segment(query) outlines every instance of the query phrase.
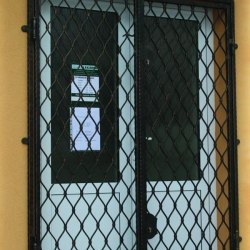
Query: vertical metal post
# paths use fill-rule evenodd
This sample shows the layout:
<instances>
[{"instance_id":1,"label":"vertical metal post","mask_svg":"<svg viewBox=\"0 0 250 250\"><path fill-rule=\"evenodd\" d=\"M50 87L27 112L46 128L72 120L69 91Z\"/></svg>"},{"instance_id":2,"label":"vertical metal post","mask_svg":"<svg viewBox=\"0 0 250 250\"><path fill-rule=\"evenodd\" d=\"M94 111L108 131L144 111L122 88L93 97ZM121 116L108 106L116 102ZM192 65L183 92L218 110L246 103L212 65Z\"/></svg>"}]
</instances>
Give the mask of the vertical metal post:
<instances>
[{"instance_id":1,"label":"vertical metal post","mask_svg":"<svg viewBox=\"0 0 250 250\"><path fill-rule=\"evenodd\" d=\"M137 249L143 250L147 250L146 227L146 212L147 208L146 199L146 176L144 152L145 152L145 135L143 117L144 117L143 112L143 27L144 5L144 0L140 0L134 2L135 8L135 68L136 76L135 74L136 94L136 173L137 191L136 190L137 203Z\"/></svg>"},{"instance_id":2,"label":"vertical metal post","mask_svg":"<svg viewBox=\"0 0 250 250\"><path fill-rule=\"evenodd\" d=\"M35 221L35 216L34 198L34 190L35 186L34 173L34 158L33 154L34 140L35 136L33 130L34 125L33 118L34 108L32 104L33 102L33 92L34 70L34 44L32 40L32 33L30 29L32 25L32 18L34 14L34 1L28 0L28 14L27 18L28 36L28 94L28 136L29 140L28 157L28 185L29 183L28 192L28 230L29 234L28 243L28 249L32 249L32 247L34 240L34 236L36 228Z\"/></svg>"},{"instance_id":3,"label":"vertical metal post","mask_svg":"<svg viewBox=\"0 0 250 250\"><path fill-rule=\"evenodd\" d=\"M38 92L38 62L38 49L39 51L38 39L33 35L37 33L37 28L36 17L38 12L39 6L39 0L28 0L28 68L28 136L29 140L28 159L28 227L29 236L28 241L28 249L32 250L37 246L37 242L40 234L39 232L40 228L40 217L39 194L39 185L40 187L39 178L39 144L40 137L38 136L39 126L38 122L39 112L39 99L37 94Z\"/></svg>"},{"instance_id":4,"label":"vertical metal post","mask_svg":"<svg viewBox=\"0 0 250 250\"><path fill-rule=\"evenodd\" d=\"M228 65L228 81L229 85L228 92L228 114L229 130L228 134L229 142L229 156L228 154L229 162L229 196L230 194L229 201L230 223L230 249L235 250L239 250L239 225L238 202L238 177L237 154L237 125L236 102L236 81L235 58L235 51L237 47L235 40L235 31L234 8L234 1L232 0L227 10L227 24L228 28L227 43L228 43L227 48L230 59Z\"/></svg>"}]
</instances>

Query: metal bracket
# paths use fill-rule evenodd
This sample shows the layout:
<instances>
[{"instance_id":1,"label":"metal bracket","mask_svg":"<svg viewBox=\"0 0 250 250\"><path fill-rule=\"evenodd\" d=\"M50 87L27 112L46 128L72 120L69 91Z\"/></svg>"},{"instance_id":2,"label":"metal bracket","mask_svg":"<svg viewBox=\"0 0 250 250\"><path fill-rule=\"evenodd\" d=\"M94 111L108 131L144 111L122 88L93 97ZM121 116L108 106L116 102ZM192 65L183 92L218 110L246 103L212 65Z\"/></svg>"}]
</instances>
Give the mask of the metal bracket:
<instances>
[{"instance_id":1,"label":"metal bracket","mask_svg":"<svg viewBox=\"0 0 250 250\"><path fill-rule=\"evenodd\" d=\"M234 48L232 49L236 49L234 50L238 49L238 44L234 42L236 41L234 39L230 39L229 42L229 44Z\"/></svg>"},{"instance_id":2,"label":"metal bracket","mask_svg":"<svg viewBox=\"0 0 250 250\"><path fill-rule=\"evenodd\" d=\"M235 235L236 239L236 250L237 250L241 249L239 248L239 244L242 240L242 238L239 234L239 231L237 230Z\"/></svg>"},{"instance_id":3,"label":"metal bracket","mask_svg":"<svg viewBox=\"0 0 250 250\"><path fill-rule=\"evenodd\" d=\"M22 138L21 143L25 145L28 145L29 143L29 139L27 137L23 137L25 138Z\"/></svg>"},{"instance_id":4,"label":"metal bracket","mask_svg":"<svg viewBox=\"0 0 250 250\"><path fill-rule=\"evenodd\" d=\"M30 29L32 32L32 38L35 39L36 39L37 35L37 19L38 18L34 17L32 19L32 24L31 26L27 25L23 25L21 28L22 31L26 33L29 33Z\"/></svg>"},{"instance_id":5,"label":"metal bracket","mask_svg":"<svg viewBox=\"0 0 250 250\"><path fill-rule=\"evenodd\" d=\"M23 25L21 28L22 31L28 33L29 29L29 26L27 25Z\"/></svg>"}]
</instances>

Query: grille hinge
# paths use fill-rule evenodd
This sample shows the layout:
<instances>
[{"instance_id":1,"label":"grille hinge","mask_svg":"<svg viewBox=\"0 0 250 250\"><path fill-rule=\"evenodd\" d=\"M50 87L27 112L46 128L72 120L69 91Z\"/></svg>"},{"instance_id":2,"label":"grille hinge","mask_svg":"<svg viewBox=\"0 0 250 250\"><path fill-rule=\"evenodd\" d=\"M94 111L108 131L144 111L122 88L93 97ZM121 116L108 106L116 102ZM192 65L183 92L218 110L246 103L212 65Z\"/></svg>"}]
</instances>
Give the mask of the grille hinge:
<instances>
[{"instance_id":1,"label":"grille hinge","mask_svg":"<svg viewBox=\"0 0 250 250\"><path fill-rule=\"evenodd\" d=\"M23 25L21 28L22 31L27 33L31 34L32 38L35 40L37 37L37 18L35 17L33 17L30 25Z\"/></svg>"}]
</instances>

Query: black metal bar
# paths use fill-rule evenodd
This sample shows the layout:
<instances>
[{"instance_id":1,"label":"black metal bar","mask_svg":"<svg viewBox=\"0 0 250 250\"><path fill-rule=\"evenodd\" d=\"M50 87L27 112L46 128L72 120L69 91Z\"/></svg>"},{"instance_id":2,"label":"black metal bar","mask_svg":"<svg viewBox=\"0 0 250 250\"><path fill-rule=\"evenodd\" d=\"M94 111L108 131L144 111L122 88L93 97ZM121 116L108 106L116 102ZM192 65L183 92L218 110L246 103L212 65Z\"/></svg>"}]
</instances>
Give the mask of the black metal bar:
<instances>
[{"instance_id":1,"label":"black metal bar","mask_svg":"<svg viewBox=\"0 0 250 250\"><path fill-rule=\"evenodd\" d=\"M238 176L237 153L237 123L236 100L236 80L235 57L235 31L234 8L234 4L233 0L231 6L227 10L227 22L229 27L227 40L234 41L230 44L228 41L227 48L230 58L228 65L228 80L229 84L228 95L228 105L229 129L228 134L229 142L229 156L228 154L229 162L229 200L230 222L230 249L235 250L239 250L239 219L238 196Z\"/></svg>"},{"instance_id":2,"label":"black metal bar","mask_svg":"<svg viewBox=\"0 0 250 250\"><path fill-rule=\"evenodd\" d=\"M145 147L145 134L143 126L143 88L142 84L143 74L143 46L143 27L144 5L144 1L142 0L140 1L135 1L135 63L136 80L135 78L136 86L136 148L136 172L137 192L136 190L137 204L137 249L143 250L147 250L146 227L146 212L147 208L146 197L146 180L145 161L145 157L142 155L146 153L144 149Z\"/></svg>"},{"instance_id":3,"label":"black metal bar","mask_svg":"<svg viewBox=\"0 0 250 250\"><path fill-rule=\"evenodd\" d=\"M29 234L28 243L28 249L32 250L33 241L33 237L36 231L36 223L35 216L36 218L34 199L34 190L35 186L34 177L34 155L33 157L34 137L35 139L33 128L34 125L33 120L34 107L33 106L33 92L34 70L34 44L31 38L30 28L32 24L32 20L34 13L34 1L28 1L28 30L27 28L28 36L28 136L30 140L28 151L28 208L28 230Z\"/></svg>"},{"instance_id":4,"label":"black metal bar","mask_svg":"<svg viewBox=\"0 0 250 250\"><path fill-rule=\"evenodd\" d=\"M37 89L37 65L38 61L37 56L38 46L34 39L34 34L36 28L34 25L34 17L36 16L38 8L38 1L28 0L28 28L29 26L28 35L28 136L29 140L28 161L28 208L29 216L28 229L29 233L28 244L29 250L34 249L34 243L35 245L38 237L39 237L40 223L39 192L39 182L37 177L39 176L39 169L37 168L37 164L39 160L39 152L37 148L39 144L39 138L37 135L38 128L37 123L37 114L39 110L37 104L39 100L36 95Z\"/></svg>"},{"instance_id":5,"label":"black metal bar","mask_svg":"<svg viewBox=\"0 0 250 250\"><path fill-rule=\"evenodd\" d=\"M35 31L33 31L33 38L35 46L35 64L34 87L34 103L36 110L34 113L35 120L36 122L34 128L34 133L36 134L36 138L34 150L35 159L36 159L34 168L35 170L35 183L36 181L35 189L35 193L36 215L36 230L34 246L35 249L40 249L40 215L41 211L40 206L40 107L40 55L40 51L39 53L40 47L40 39L36 39L35 35L39 36L39 26L40 4L40 0L35 0L36 4L35 6L35 10L33 18L33 22Z\"/></svg>"}]
</instances>

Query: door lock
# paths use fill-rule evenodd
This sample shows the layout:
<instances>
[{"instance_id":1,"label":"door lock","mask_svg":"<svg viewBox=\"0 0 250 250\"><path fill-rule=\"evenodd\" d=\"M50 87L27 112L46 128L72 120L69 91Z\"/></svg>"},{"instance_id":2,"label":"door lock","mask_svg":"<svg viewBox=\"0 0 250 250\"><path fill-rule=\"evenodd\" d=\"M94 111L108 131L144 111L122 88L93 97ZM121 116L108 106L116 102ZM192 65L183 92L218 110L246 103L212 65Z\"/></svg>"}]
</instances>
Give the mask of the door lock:
<instances>
[{"instance_id":1,"label":"door lock","mask_svg":"<svg viewBox=\"0 0 250 250\"><path fill-rule=\"evenodd\" d=\"M152 239L157 233L157 218L153 215L148 212L147 215L147 239Z\"/></svg>"}]
</instances>

